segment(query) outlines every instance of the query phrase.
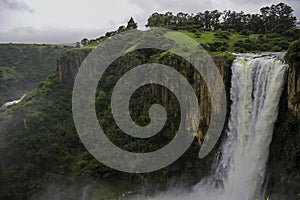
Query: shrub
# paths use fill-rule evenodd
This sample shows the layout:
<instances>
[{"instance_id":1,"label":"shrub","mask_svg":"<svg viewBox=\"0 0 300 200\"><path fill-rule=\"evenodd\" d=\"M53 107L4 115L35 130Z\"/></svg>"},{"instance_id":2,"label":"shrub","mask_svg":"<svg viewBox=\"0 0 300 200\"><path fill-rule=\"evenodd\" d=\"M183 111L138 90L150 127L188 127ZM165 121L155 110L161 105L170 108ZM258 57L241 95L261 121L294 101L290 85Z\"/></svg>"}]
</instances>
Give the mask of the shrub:
<instances>
[{"instance_id":1,"label":"shrub","mask_svg":"<svg viewBox=\"0 0 300 200\"><path fill-rule=\"evenodd\" d=\"M201 37L201 33L200 32L196 32L194 35L194 37L199 38Z\"/></svg>"},{"instance_id":2,"label":"shrub","mask_svg":"<svg viewBox=\"0 0 300 200\"><path fill-rule=\"evenodd\" d=\"M300 31L299 29L291 28L293 29L289 29L282 33L284 34L281 34L290 41L292 41L296 40L300 38Z\"/></svg>"},{"instance_id":3,"label":"shrub","mask_svg":"<svg viewBox=\"0 0 300 200\"><path fill-rule=\"evenodd\" d=\"M234 48L234 52L243 53L247 52L246 51L244 48L236 47Z\"/></svg>"},{"instance_id":4,"label":"shrub","mask_svg":"<svg viewBox=\"0 0 300 200\"><path fill-rule=\"evenodd\" d=\"M199 44L206 50L209 50L209 48L208 44L204 43Z\"/></svg>"},{"instance_id":5,"label":"shrub","mask_svg":"<svg viewBox=\"0 0 300 200\"><path fill-rule=\"evenodd\" d=\"M286 30L286 26L283 24L279 24L275 26L273 30L275 32L281 34Z\"/></svg>"},{"instance_id":6,"label":"shrub","mask_svg":"<svg viewBox=\"0 0 300 200\"><path fill-rule=\"evenodd\" d=\"M281 35L278 33L270 33L269 35L268 33L266 37L273 39L276 38L281 38Z\"/></svg>"},{"instance_id":7,"label":"shrub","mask_svg":"<svg viewBox=\"0 0 300 200\"><path fill-rule=\"evenodd\" d=\"M271 49L272 52L279 52L283 50L280 46L276 45L277 46L273 46Z\"/></svg>"},{"instance_id":8,"label":"shrub","mask_svg":"<svg viewBox=\"0 0 300 200\"><path fill-rule=\"evenodd\" d=\"M192 33L196 33L198 30L193 28L192 29L188 29L188 31Z\"/></svg>"},{"instance_id":9,"label":"shrub","mask_svg":"<svg viewBox=\"0 0 300 200\"><path fill-rule=\"evenodd\" d=\"M241 48L247 51L259 50L257 48L257 44L253 41L249 39L247 39L243 41L242 40L235 42L233 46L236 48L239 47L237 48Z\"/></svg>"},{"instance_id":10,"label":"shrub","mask_svg":"<svg viewBox=\"0 0 300 200\"><path fill-rule=\"evenodd\" d=\"M297 104L299 104L300 102L300 92L297 92L293 97L292 102L294 105Z\"/></svg>"},{"instance_id":11,"label":"shrub","mask_svg":"<svg viewBox=\"0 0 300 200\"><path fill-rule=\"evenodd\" d=\"M228 40L230 35L231 34L226 31L219 31L215 33L214 34L214 35L216 38Z\"/></svg>"},{"instance_id":12,"label":"shrub","mask_svg":"<svg viewBox=\"0 0 300 200\"><path fill-rule=\"evenodd\" d=\"M256 41L257 43L264 44L269 42L272 40L270 38L265 36L266 35L259 35Z\"/></svg>"},{"instance_id":13,"label":"shrub","mask_svg":"<svg viewBox=\"0 0 300 200\"><path fill-rule=\"evenodd\" d=\"M251 31L247 29L243 29L240 33L240 34L245 36L249 36L251 32L249 32Z\"/></svg>"},{"instance_id":14,"label":"shrub","mask_svg":"<svg viewBox=\"0 0 300 200\"><path fill-rule=\"evenodd\" d=\"M294 42L289 46L288 51L286 55L286 59L291 62L300 61L300 39Z\"/></svg>"},{"instance_id":15,"label":"shrub","mask_svg":"<svg viewBox=\"0 0 300 200\"><path fill-rule=\"evenodd\" d=\"M277 44L279 46L283 49L285 50L288 49L289 45L289 42L285 40L281 40L283 41L278 41Z\"/></svg>"},{"instance_id":16,"label":"shrub","mask_svg":"<svg viewBox=\"0 0 300 200\"><path fill-rule=\"evenodd\" d=\"M271 45L268 43L264 43L266 44L262 44L261 47L261 51L269 51L271 49Z\"/></svg>"},{"instance_id":17,"label":"shrub","mask_svg":"<svg viewBox=\"0 0 300 200\"><path fill-rule=\"evenodd\" d=\"M208 46L209 47L208 50L213 52L220 51L225 51L227 50L229 46L227 42L215 42L213 43L209 43Z\"/></svg>"}]
</instances>

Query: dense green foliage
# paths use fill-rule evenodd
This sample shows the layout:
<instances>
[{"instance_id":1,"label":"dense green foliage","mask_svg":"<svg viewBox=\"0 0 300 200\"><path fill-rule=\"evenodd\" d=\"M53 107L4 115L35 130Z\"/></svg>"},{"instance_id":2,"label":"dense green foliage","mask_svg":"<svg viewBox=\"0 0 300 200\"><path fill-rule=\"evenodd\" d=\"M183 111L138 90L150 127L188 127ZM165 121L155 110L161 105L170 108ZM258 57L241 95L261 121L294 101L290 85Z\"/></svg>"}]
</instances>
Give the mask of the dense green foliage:
<instances>
[{"instance_id":1,"label":"dense green foliage","mask_svg":"<svg viewBox=\"0 0 300 200\"><path fill-rule=\"evenodd\" d=\"M54 74L29 93L27 97L20 103L0 113L0 131L2 135L0 146L2 165L0 179L4 184L0 184L0 199L27 199L39 192L47 189L50 183L66 184L70 186L77 185L79 180L93 180L115 182L115 187L122 187L118 191L114 190L116 196L109 196L115 198L128 190L135 190L141 186L153 185L154 188L159 187L163 189L169 179L174 176L178 178L182 176L189 177L190 184L195 183L198 177L208 173L214 154L210 154L209 158L204 160L197 159L197 154L199 147L197 140L183 156L172 165L157 172L138 175L133 175L113 170L100 163L87 152L80 141L75 130L72 118L71 104L72 80L64 80L61 84L57 79L56 74ZM160 103L165 106L169 116L165 127L160 134L148 140L135 139L122 133L114 122L110 109L110 97L114 84L122 74L139 64L155 61L176 67L187 66L184 62L178 58L169 59L170 55L155 51L134 51L114 62L99 83L96 95L96 107L99 123L105 127L105 133L117 145L125 149L136 152L148 152L160 148L172 139L178 127L175 122L179 120L178 116L179 108L176 98L168 92L169 98L168 102L163 102L163 90L161 86L155 85L156 96L154 99L152 87L143 87L136 91L130 102L131 114L134 120L139 124L144 125L149 123L148 109L154 103ZM107 199L110 192L98 198ZM204 131L206 127L203 124L200 128ZM145 100L145 96L152 97ZM229 67L232 60L227 63ZM61 59L69 59L64 57Z\"/></svg>"},{"instance_id":2,"label":"dense green foliage","mask_svg":"<svg viewBox=\"0 0 300 200\"><path fill-rule=\"evenodd\" d=\"M193 184L209 172L211 163L214 158L216 149L205 159L198 160L197 156L202 138L196 139L188 151L177 161L171 165L157 172L142 174L130 174L119 172L105 166L92 157L82 144L78 137L73 123L71 101L73 80L65 80L59 83L56 72L31 91L22 102L5 110L0 112L0 157L1 161L0 180L0 199L28 199L52 185L61 185L73 195L79 195L79 188L86 183L96 181L110 182L110 188L103 193L99 194L99 199L117 199L123 192L140 190L142 186L153 185L154 188L165 189L169 179L173 177L177 180L181 177L189 180L189 184ZM228 11L221 13L217 11L208 11L194 15L180 13L175 16L169 12L163 15L155 13L148 19L148 26L161 26L178 30L191 37L208 50L216 62L220 62L228 68L235 56L227 52L284 51L288 49L287 59L299 60L300 36L299 30L293 28L294 20L291 8L282 3L261 9L261 14L247 14ZM134 121L141 125L145 125L149 122L148 109L154 103L160 103L167 109L168 119L164 128L159 134L149 139L137 139L122 133L115 123L111 113L110 100L113 87L122 75L137 65L152 62L161 63L173 67L182 72L182 68L191 68L187 63L175 55L155 50L141 50L129 53L115 61L105 73L99 84L95 95L97 116L109 139L122 148L135 152L149 152L160 148L170 141L178 127L180 109L177 100L172 93L157 85L145 86L136 91L130 101L130 112ZM38 82L45 79L55 66L56 58L65 48L51 46L17 45L0 45L0 103L17 97L28 91ZM275 137L271 149L271 175L278 175L271 178L270 192L281 190L282 185L288 185L295 194L298 188L299 166L299 122L295 117L284 110L277 123ZM81 43L83 47L78 43L73 52L92 49L100 42L114 35L129 29L136 28L135 21L131 18L126 27L121 25L117 31L106 32L106 35L93 40L83 39ZM193 82L194 71L190 70L186 75L189 81ZM297 92L292 103L298 104L300 98ZM205 123L201 123L200 129L204 134L207 127ZM64 54L61 58L66 60L71 59ZM83 182L80 187L77 182ZM275 178L280 176L281 181ZM219 20L223 16L223 21Z\"/></svg>"},{"instance_id":3,"label":"dense green foliage","mask_svg":"<svg viewBox=\"0 0 300 200\"><path fill-rule=\"evenodd\" d=\"M61 184L65 186L70 184L75 192L77 186L84 180L88 181L92 177L97 178L108 177L117 173L97 161L88 153L80 142L74 127L72 117L71 106L72 82L67 82L61 85L56 79L56 75L54 74L42 83L27 96L24 101L16 106L1 113L1 131L2 135L1 146L1 158L2 168L0 176L0 180L6 184L1 184L0 189L0 199L28 199L37 193L46 189L52 184L58 185ZM123 188L132 190L130 186Z\"/></svg>"},{"instance_id":4,"label":"dense green foliage","mask_svg":"<svg viewBox=\"0 0 300 200\"><path fill-rule=\"evenodd\" d=\"M242 53L249 52L260 52L264 51L275 52L287 51L291 43L295 40L300 38L300 30L296 29L291 29L283 34L269 33L271 34L253 34L245 35L241 33L236 32L220 31L203 31L194 33L189 31L180 31L183 33L191 37L202 45L204 49L210 52L227 52L225 51ZM292 33L294 34L287 34Z\"/></svg>"},{"instance_id":5,"label":"dense green foliage","mask_svg":"<svg viewBox=\"0 0 300 200\"><path fill-rule=\"evenodd\" d=\"M137 29L137 24L132 17L131 17L129 21L128 20L127 25L126 27L122 25L116 31L112 31L106 32L104 36L100 36L99 38L89 40L86 38L82 39L80 43L79 42L76 43L76 47L80 47L80 44L83 46L87 46L88 45L92 46L96 46L101 42L107 39L108 38L113 36L119 33L129 30L133 29Z\"/></svg>"},{"instance_id":6,"label":"dense green foliage","mask_svg":"<svg viewBox=\"0 0 300 200\"><path fill-rule=\"evenodd\" d=\"M287 104L287 98L282 98L279 115L276 123L274 131L273 138L270 149L269 168L270 180L269 178L268 190L269 194L272 194L271 199L299 199L300 195L300 152L300 118L297 119L286 106ZM283 97L285 97L287 91L284 90Z\"/></svg>"},{"instance_id":7,"label":"dense green foliage","mask_svg":"<svg viewBox=\"0 0 300 200\"><path fill-rule=\"evenodd\" d=\"M288 51L286 55L287 60L294 63L299 63L300 61L300 39L294 42L289 46Z\"/></svg>"},{"instance_id":8,"label":"dense green foliage","mask_svg":"<svg viewBox=\"0 0 300 200\"><path fill-rule=\"evenodd\" d=\"M39 82L45 80L49 76L50 72L54 71L56 65L56 61L64 50L65 49L63 46L37 45L29 45L1 44L0 49L0 106L7 101L16 99L21 97L25 92L29 92Z\"/></svg>"},{"instance_id":9,"label":"dense green foliage","mask_svg":"<svg viewBox=\"0 0 300 200\"><path fill-rule=\"evenodd\" d=\"M260 9L260 14L245 14L243 11L239 12L228 10L221 12L217 10L201 12L194 14L183 13L181 12L174 16L170 11L164 14L154 13L149 17L147 26L152 27L165 27L170 28L176 30L190 30L194 31L201 30L234 30L239 32L243 31L244 34L248 34L245 32L262 33L268 33L273 32L282 33L287 30L294 27L296 22L296 18L293 14L293 9L289 6L283 3L278 3L280 4L264 7Z\"/></svg>"}]
</instances>

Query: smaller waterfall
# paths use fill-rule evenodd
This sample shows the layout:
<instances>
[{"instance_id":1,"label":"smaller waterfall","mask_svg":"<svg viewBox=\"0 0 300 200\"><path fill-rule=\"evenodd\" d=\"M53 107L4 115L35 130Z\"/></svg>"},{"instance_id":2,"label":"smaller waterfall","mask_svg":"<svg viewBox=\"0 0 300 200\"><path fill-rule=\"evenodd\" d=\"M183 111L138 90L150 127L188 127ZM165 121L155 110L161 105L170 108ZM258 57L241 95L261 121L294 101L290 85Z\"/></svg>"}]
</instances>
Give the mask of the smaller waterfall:
<instances>
[{"instance_id":1,"label":"smaller waterfall","mask_svg":"<svg viewBox=\"0 0 300 200\"><path fill-rule=\"evenodd\" d=\"M92 186L92 185L89 184L85 186L82 191L82 195L81 200L88 200L90 190Z\"/></svg>"},{"instance_id":2,"label":"smaller waterfall","mask_svg":"<svg viewBox=\"0 0 300 200\"><path fill-rule=\"evenodd\" d=\"M8 102L4 103L0 108L0 111L6 109L8 107L12 106L12 105L20 103L26 96L26 94L24 94L20 99Z\"/></svg>"}]
</instances>

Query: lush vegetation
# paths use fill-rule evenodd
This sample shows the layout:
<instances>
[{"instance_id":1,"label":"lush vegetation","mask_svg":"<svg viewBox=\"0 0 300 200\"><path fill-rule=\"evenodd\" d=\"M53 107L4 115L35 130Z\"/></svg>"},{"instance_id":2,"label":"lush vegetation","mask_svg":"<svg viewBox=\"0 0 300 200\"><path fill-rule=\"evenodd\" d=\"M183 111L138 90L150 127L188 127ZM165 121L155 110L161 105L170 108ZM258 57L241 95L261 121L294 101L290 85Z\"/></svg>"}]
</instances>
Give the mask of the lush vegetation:
<instances>
[{"instance_id":1,"label":"lush vegetation","mask_svg":"<svg viewBox=\"0 0 300 200\"><path fill-rule=\"evenodd\" d=\"M45 191L50 185L77 186L70 189L70 194L79 195L77 182L89 183L94 181L103 182L109 182L113 187L100 194L98 199L117 199L123 192L140 190L142 186L154 185L145 192L153 192L154 188L165 189L169 180L174 176L176 181L182 177L192 184L208 173L215 154L215 150L207 158L201 160L197 158L201 138L195 141L188 151L177 161L171 165L157 172L142 174L130 174L118 172L100 163L89 154L79 139L73 123L71 101L73 79L58 82L56 71L35 88L31 90L22 102L10 108L0 112L0 156L1 160L0 181L0 199L29 199L41 191ZM290 7L284 4L279 4L268 7L262 8L260 14L248 14L231 11L208 11L194 15L180 13L175 16L171 13L161 14L154 13L148 20L148 26L160 26L178 30L194 39L208 51L219 65L229 67L234 57L230 52L283 51L288 50L287 59L299 60L299 30L293 28L295 20ZM190 67L187 63L175 55L155 50L141 50L129 53L115 61L105 73L104 77L99 84L95 97L96 101L96 109L100 124L104 127L108 137L117 145L130 151L139 152L149 152L160 148L170 141L178 127L179 105L173 94L159 86L143 87L134 93L130 103L131 116L138 124L143 125L149 123L148 109L155 102L164 105L168 113L168 120L162 132L149 140L132 138L122 133L115 123L111 113L110 102L112 87L121 76L133 67L143 63L156 62L175 67L179 71ZM30 89L38 82L45 79L54 68L58 55L66 49L61 46L37 45L8 45L0 45L0 102L18 97ZM280 174L283 182L279 183L271 178L271 183L275 185L271 187L275 191L285 184L297 188L298 172L294 170L299 168L299 149L296 142L299 138L299 128L297 119L290 114L279 115L281 123L277 123L276 136L272 146L271 160L274 166L273 174ZM90 40L86 38L76 44L77 48L70 51L89 51L101 42L114 35L127 30L138 28L132 17L126 26L121 26L115 31L107 32L104 36ZM193 82L193 70L186 74L190 82ZM207 127L203 122L199 128L203 134ZM296 93L294 103L299 103L299 93ZM64 54L60 59L73 59ZM289 160L291 165L285 165ZM296 179L286 174L292 174ZM281 164L276 167L275 162ZM14 88L15 94L10 90ZM226 76L230 79L229 72Z\"/></svg>"},{"instance_id":2,"label":"lush vegetation","mask_svg":"<svg viewBox=\"0 0 300 200\"><path fill-rule=\"evenodd\" d=\"M283 3L281 3L268 7L264 7L260 9L260 14L247 14L243 12L228 11L220 12L218 10L201 12L196 14L179 13L174 16L170 11L164 14L154 13L149 17L147 27L163 27L175 30L179 30L193 38L197 41L207 50L213 52L227 51L244 52L252 52L271 51L278 52L287 50L291 42L300 38L300 30L295 29L296 18L293 14L293 9L289 6Z\"/></svg>"},{"instance_id":3,"label":"lush vegetation","mask_svg":"<svg viewBox=\"0 0 300 200\"><path fill-rule=\"evenodd\" d=\"M166 182L172 177L178 179L182 176L189 177L189 184L195 183L198 177L208 173L213 157L212 153L207 160L196 159L199 150L198 139L178 161L166 168L150 174L129 174L116 171L100 163L89 154L80 142L73 123L71 107L71 100L73 80L65 80L61 83L57 79L55 73L28 94L22 102L0 113L0 131L2 135L0 142L0 157L2 161L2 169L0 175L1 182L0 187L0 199L27 199L39 192L47 189L50 184L76 185L81 181L105 181L114 182L115 186L121 188L113 194L108 192L99 196L99 199L116 199L125 191L135 191L142 186L153 185L153 188L166 188ZM180 58L174 57L171 64L168 54L161 55L161 51L134 51L114 62L99 83L98 90L96 94L96 108L100 124L104 127L108 137L116 144L125 149L136 152L148 152L160 148L172 139L177 128L179 112L179 107L175 97L160 86L155 86L155 93L162 95L153 96L153 89L147 87L139 89L134 95L130 103L132 117L139 124L144 125L149 123L148 109L154 103L160 103L166 107L169 117L166 125L160 134L148 140L136 139L123 134L115 124L110 109L110 97L114 84L121 75L136 65L153 61L176 66L187 66ZM168 93L169 98L168 102L163 101L163 92ZM204 131L207 126L203 125L199 127ZM147 193L151 191L152 187L148 187ZM151 97L146 101L145 96ZM229 67L232 60L227 63ZM61 59L70 59L64 57Z\"/></svg>"},{"instance_id":4,"label":"lush vegetation","mask_svg":"<svg viewBox=\"0 0 300 200\"><path fill-rule=\"evenodd\" d=\"M292 42L300 37L300 30L296 29L290 29L289 32L294 32L293 37L286 34L278 34L274 33L266 34L255 34L243 35L242 33L225 31L202 31L194 33L186 30L180 31L189 36L198 42L208 51L213 55L215 51L216 52L237 52L241 53L248 52L259 52L266 51L275 52L288 51L289 46Z\"/></svg>"},{"instance_id":5,"label":"lush vegetation","mask_svg":"<svg viewBox=\"0 0 300 200\"><path fill-rule=\"evenodd\" d=\"M300 58L300 39L294 42L289 46L288 51L286 55L287 60L296 64L299 64Z\"/></svg>"},{"instance_id":6,"label":"lush vegetation","mask_svg":"<svg viewBox=\"0 0 300 200\"><path fill-rule=\"evenodd\" d=\"M54 71L56 65L56 61L62 53L67 47L52 45L40 45L18 44L0 44L0 49L0 107L4 102L20 98L25 92L29 92L37 83L46 79L52 71Z\"/></svg>"},{"instance_id":7,"label":"lush vegetation","mask_svg":"<svg viewBox=\"0 0 300 200\"><path fill-rule=\"evenodd\" d=\"M129 21L127 22L127 26L122 25L115 31L111 31L107 32L104 36L100 36L99 38L88 40L90 39L84 38L80 41L82 42L77 42L76 45L77 48L89 46L90 47L94 47L98 45L101 42L107 39L108 38L113 36L119 33L129 30L133 29L137 29L137 24L132 17L131 17Z\"/></svg>"},{"instance_id":8,"label":"lush vegetation","mask_svg":"<svg viewBox=\"0 0 300 200\"><path fill-rule=\"evenodd\" d=\"M293 9L284 3L280 3L269 7L264 7L260 9L261 14L246 14L243 12L228 11L220 12L216 10L212 11L206 11L202 13L193 14L181 13L174 15L170 12L164 14L154 13L149 17L147 27L161 27L179 31L189 36L198 42L208 51L213 55L217 52L237 52L241 53L248 52L256 52L269 51L274 52L287 51L290 43L300 38L300 30L295 28L296 17L293 16ZM106 39L124 31L138 28L133 18L128 21L127 26L121 26L115 31L111 31L98 38L89 40L85 37L81 42L81 47L89 48L93 48ZM79 41L76 47L80 47Z\"/></svg>"},{"instance_id":9,"label":"lush vegetation","mask_svg":"<svg viewBox=\"0 0 300 200\"><path fill-rule=\"evenodd\" d=\"M201 30L233 30L244 34L255 33L269 33L273 32L278 33L282 33L287 30L294 27L296 22L296 18L293 14L293 9L289 6L283 3L278 3L280 4L264 7L260 9L260 14L247 14L243 12L244 11L239 12L228 10L221 12L217 10L201 12L194 14L183 13L181 12L174 16L170 11L164 14L154 13L149 17L147 27L165 27L170 28L176 30L189 30L195 32Z\"/></svg>"}]
</instances>

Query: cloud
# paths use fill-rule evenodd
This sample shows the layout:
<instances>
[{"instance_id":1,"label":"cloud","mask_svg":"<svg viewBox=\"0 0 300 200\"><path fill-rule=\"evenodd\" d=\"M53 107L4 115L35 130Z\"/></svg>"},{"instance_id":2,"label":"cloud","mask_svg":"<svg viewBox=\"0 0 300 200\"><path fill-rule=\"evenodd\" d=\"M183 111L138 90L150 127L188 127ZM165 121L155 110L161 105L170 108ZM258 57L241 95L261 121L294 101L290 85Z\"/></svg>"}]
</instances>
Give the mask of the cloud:
<instances>
[{"instance_id":1,"label":"cloud","mask_svg":"<svg viewBox=\"0 0 300 200\"><path fill-rule=\"evenodd\" d=\"M145 18L147 13L149 16L154 12L158 12L163 13L169 11L173 12L175 14L179 12L183 12L192 13L202 12L206 10L212 10L216 9L220 11L229 10L239 11L243 11L246 13L259 13L261 7L268 6L282 2L282 0L269 0L265 1L257 0L229 0L225 1L215 0L188 0L184 1L178 0L163 0L165 1L157 0L149 0L145 1L137 0L129 0L129 3L138 6L142 10L142 14L136 16L139 22L146 22ZM294 15L300 18L300 7L299 0L283 0L283 2L293 7L294 11Z\"/></svg>"},{"instance_id":2,"label":"cloud","mask_svg":"<svg viewBox=\"0 0 300 200\"><path fill-rule=\"evenodd\" d=\"M7 31L0 32L0 36L1 40L0 42L8 41L14 43L55 43L59 44L64 43L62 44L73 43L79 41L83 38L87 37L88 38L97 38L105 33L105 29L79 29L72 28L74 29L66 28L67 29L60 28L50 27L46 29L39 29L29 26L24 27L20 27Z\"/></svg>"},{"instance_id":3,"label":"cloud","mask_svg":"<svg viewBox=\"0 0 300 200\"><path fill-rule=\"evenodd\" d=\"M0 0L0 9L3 10L8 10L25 11L31 13L35 12L34 11L25 1L19 0Z\"/></svg>"},{"instance_id":4,"label":"cloud","mask_svg":"<svg viewBox=\"0 0 300 200\"><path fill-rule=\"evenodd\" d=\"M181 12L179 11L186 12L196 12L202 10L208 9L212 9L212 1L210 0L200 0L202 1L196 0L187 0L183 1L175 0L163 0L165 1L159 0L149 0L145 1L137 0L129 0L129 3L135 4L143 10L151 10L152 12L156 11L160 12L162 11L166 11Z\"/></svg>"},{"instance_id":5,"label":"cloud","mask_svg":"<svg viewBox=\"0 0 300 200\"><path fill-rule=\"evenodd\" d=\"M282 1L292 6L295 11L294 13L300 20L300 7L299 0L228 0L224 1L218 0L128 0L112 0L108 1L102 0L74 1L68 0L0 0L0 42L34 42L38 43L43 42L47 43L52 42L74 42L79 40L84 37L90 38L94 38L108 31L115 30L121 25L125 25L131 16L138 22L139 28L144 29L144 26L147 22L148 17L155 12L164 13L169 11L176 15L179 12L194 13L217 9L220 11L227 10L243 11L247 13L258 13L261 7L278 3ZM30 2L29 6L26 2ZM14 11L22 11L20 12L12 12Z\"/></svg>"},{"instance_id":6,"label":"cloud","mask_svg":"<svg viewBox=\"0 0 300 200\"><path fill-rule=\"evenodd\" d=\"M261 7L268 6L282 2L283 2L293 7L295 11L294 14L300 17L300 0L269 0L265 1L259 0L229 0L225 1L215 0L188 0L184 1L176 0L163 0L165 1L157 0L149 0L145 1L137 0L129 0L129 3L134 4L144 11L151 11L151 13L156 12L161 12L172 11L176 13L181 11L184 12L193 13L202 12L206 10L211 10L218 9L219 11L228 10L232 10L239 11L243 10L244 12L257 13L259 12Z\"/></svg>"}]
</instances>

